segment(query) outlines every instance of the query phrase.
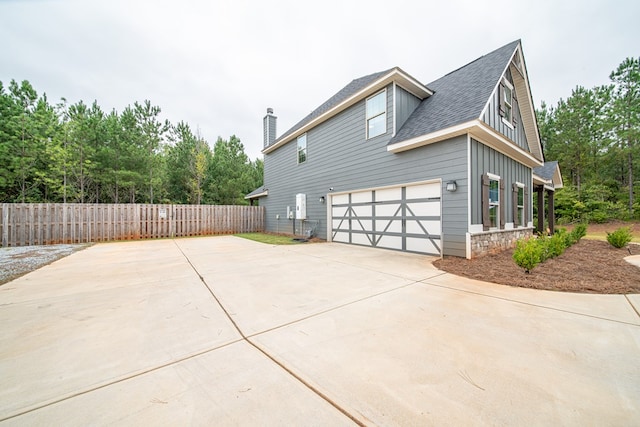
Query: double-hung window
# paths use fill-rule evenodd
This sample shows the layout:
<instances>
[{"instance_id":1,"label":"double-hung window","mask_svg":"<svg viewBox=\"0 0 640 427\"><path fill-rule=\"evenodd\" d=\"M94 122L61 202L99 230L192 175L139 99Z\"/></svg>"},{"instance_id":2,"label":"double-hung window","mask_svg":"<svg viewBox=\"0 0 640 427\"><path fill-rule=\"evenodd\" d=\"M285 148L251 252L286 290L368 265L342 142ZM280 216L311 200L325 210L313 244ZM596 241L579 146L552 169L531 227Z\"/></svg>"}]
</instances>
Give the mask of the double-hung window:
<instances>
[{"instance_id":1,"label":"double-hung window","mask_svg":"<svg viewBox=\"0 0 640 427\"><path fill-rule=\"evenodd\" d=\"M386 133L386 90L384 90L366 100L366 115L367 139L369 139Z\"/></svg>"},{"instance_id":2,"label":"double-hung window","mask_svg":"<svg viewBox=\"0 0 640 427\"><path fill-rule=\"evenodd\" d=\"M504 210L505 206L504 189L504 183L500 176L489 173L482 174L481 197L483 231L487 231L500 229L504 229L505 225L505 215Z\"/></svg>"},{"instance_id":3,"label":"double-hung window","mask_svg":"<svg viewBox=\"0 0 640 427\"><path fill-rule=\"evenodd\" d=\"M501 114L504 122L512 126L513 120L513 87L507 79L503 79L501 87L502 87L501 94L502 98L500 101Z\"/></svg>"},{"instance_id":4,"label":"double-hung window","mask_svg":"<svg viewBox=\"0 0 640 427\"><path fill-rule=\"evenodd\" d=\"M517 224L520 226L527 226L524 223L524 185L517 183Z\"/></svg>"},{"instance_id":5,"label":"double-hung window","mask_svg":"<svg viewBox=\"0 0 640 427\"><path fill-rule=\"evenodd\" d=\"M489 175L489 223L490 228L498 228L500 223L500 182L498 178Z\"/></svg>"},{"instance_id":6,"label":"double-hung window","mask_svg":"<svg viewBox=\"0 0 640 427\"><path fill-rule=\"evenodd\" d=\"M298 164L303 163L306 161L307 157L307 135L306 133L302 135L300 135L297 139L297 160Z\"/></svg>"}]
</instances>

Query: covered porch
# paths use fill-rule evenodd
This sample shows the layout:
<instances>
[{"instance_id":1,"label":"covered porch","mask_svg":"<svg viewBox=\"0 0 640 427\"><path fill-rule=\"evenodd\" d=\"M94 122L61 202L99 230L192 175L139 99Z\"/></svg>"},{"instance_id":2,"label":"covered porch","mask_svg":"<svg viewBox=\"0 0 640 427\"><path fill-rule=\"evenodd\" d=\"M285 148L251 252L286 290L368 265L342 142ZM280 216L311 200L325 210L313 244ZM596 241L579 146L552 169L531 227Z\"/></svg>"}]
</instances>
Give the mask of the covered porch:
<instances>
[{"instance_id":1,"label":"covered porch","mask_svg":"<svg viewBox=\"0 0 640 427\"><path fill-rule=\"evenodd\" d=\"M533 187L536 194L537 217L537 221L535 225L537 233L543 233L554 234L555 230L555 215L554 198L555 190L563 187L562 177L560 171L559 166L557 161L545 162L543 166L533 169ZM548 223L545 230L545 218Z\"/></svg>"}]
</instances>

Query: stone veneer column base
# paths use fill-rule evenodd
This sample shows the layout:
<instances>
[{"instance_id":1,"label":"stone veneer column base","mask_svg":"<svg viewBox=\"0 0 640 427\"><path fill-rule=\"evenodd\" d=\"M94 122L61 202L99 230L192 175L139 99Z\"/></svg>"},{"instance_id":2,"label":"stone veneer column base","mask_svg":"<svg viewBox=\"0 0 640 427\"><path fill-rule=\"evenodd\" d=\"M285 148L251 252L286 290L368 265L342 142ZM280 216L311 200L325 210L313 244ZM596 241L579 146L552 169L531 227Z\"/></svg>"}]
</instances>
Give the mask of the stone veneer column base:
<instances>
[{"instance_id":1,"label":"stone veneer column base","mask_svg":"<svg viewBox=\"0 0 640 427\"><path fill-rule=\"evenodd\" d=\"M516 241L522 238L530 236L533 234L533 228L520 228L518 229L492 231L479 233L470 235L471 251L471 258L475 258L489 254L495 253L515 247Z\"/></svg>"}]
</instances>

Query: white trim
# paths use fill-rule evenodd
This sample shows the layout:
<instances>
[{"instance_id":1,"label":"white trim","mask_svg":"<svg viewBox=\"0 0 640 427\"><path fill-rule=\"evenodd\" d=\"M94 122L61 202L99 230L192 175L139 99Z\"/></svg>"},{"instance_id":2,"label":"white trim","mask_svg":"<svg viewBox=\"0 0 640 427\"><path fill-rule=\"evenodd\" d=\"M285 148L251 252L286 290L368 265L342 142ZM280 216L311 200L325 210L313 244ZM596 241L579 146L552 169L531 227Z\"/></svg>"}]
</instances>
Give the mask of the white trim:
<instances>
[{"instance_id":1,"label":"white trim","mask_svg":"<svg viewBox=\"0 0 640 427\"><path fill-rule=\"evenodd\" d=\"M297 137L296 140L296 159L297 165L298 165L302 164L307 162L308 157L308 142L307 133L305 132ZM304 146L305 160L301 162L300 161L300 157L299 142L298 144L299 139L304 136L305 138L305 148Z\"/></svg>"},{"instance_id":2,"label":"white trim","mask_svg":"<svg viewBox=\"0 0 640 427\"><path fill-rule=\"evenodd\" d=\"M465 233L466 253L465 255L466 259L471 259L472 252L471 247L471 236L470 232L466 232L468 233Z\"/></svg>"},{"instance_id":3,"label":"white trim","mask_svg":"<svg viewBox=\"0 0 640 427\"><path fill-rule=\"evenodd\" d=\"M309 122L286 137L278 141L261 151L264 154L268 154L283 145L293 140L298 136L335 115L360 101L369 94L384 88L394 81L398 81L414 88L413 94L419 93L418 98L424 99L434 94L432 91L399 68L395 66L391 71L358 92Z\"/></svg>"},{"instance_id":4,"label":"white trim","mask_svg":"<svg viewBox=\"0 0 640 427\"><path fill-rule=\"evenodd\" d=\"M524 150L479 119L475 119L470 121L434 132L416 137L387 146L387 151L395 153L405 151L427 145L467 133L470 133L473 138L498 151L510 158L520 162L529 167L535 167L542 166L542 162Z\"/></svg>"},{"instance_id":5,"label":"white trim","mask_svg":"<svg viewBox=\"0 0 640 427\"><path fill-rule=\"evenodd\" d=\"M392 97L393 97L392 102L393 128L392 126L392 137L396 135L397 121L397 115L396 102L397 94L396 87L396 83L394 80L393 84Z\"/></svg>"},{"instance_id":6,"label":"white trim","mask_svg":"<svg viewBox=\"0 0 640 427\"><path fill-rule=\"evenodd\" d=\"M471 195L472 191L471 184L472 183L471 176L471 138L469 134L467 134L467 202L468 230L471 225L472 218L471 202L472 204Z\"/></svg>"},{"instance_id":7,"label":"white trim","mask_svg":"<svg viewBox=\"0 0 640 427\"><path fill-rule=\"evenodd\" d=\"M327 193L325 200L326 200L326 231L327 235L326 240L328 243L332 242L332 229L333 225L332 216L332 201L334 193Z\"/></svg>"},{"instance_id":8,"label":"white trim","mask_svg":"<svg viewBox=\"0 0 640 427\"><path fill-rule=\"evenodd\" d=\"M484 232L483 224L471 224L469 228L469 233L472 234L479 234Z\"/></svg>"},{"instance_id":9,"label":"white trim","mask_svg":"<svg viewBox=\"0 0 640 427\"><path fill-rule=\"evenodd\" d=\"M437 178L435 179L425 180L406 183L400 183L382 186L373 187L357 188L346 190L333 192L332 195L340 195L364 191L370 191L381 190L400 187L409 187L419 185L438 183L442 184L442 178ZM441 199L442 197L442 188L441 190Z\"/></svg>"},{"instance_id":10,"label":"white trim","mask_svg":"<svg viewBox=\"0 0 640 427\"><path fill-rule=\"evenodd\" d=\"M503 117L501 117L502 123L504 124L512 130L514 130L515 129L512 123L508 121Z\"/></svg>"},{"instance_id":11,"label":"white trim","mask_svg":"<svg viewBox=\"0 0 640 427\"><path fill-rule=\"evenodd\" d=\"M497 207L496 214L496 227L489 227L489 231L501 230L500 226L501 222L501 205L506 202L501 198L500 183L502 182L502 178L500 176L493 174L487 171L486 174L489 179L489 198L488 202L489 210L490 211L492 206ZM491 181L498 182L498 203L491 203ZM505 222L505 228L506 226L506 220Z\"/></svg>"},{"instance_id":12,"label":"white trim","mask_svg":"<svg viewBox=\"0 0 640 427\"><path fill-rule=\"evenodd\" d=\"M467 133L478 120L474 120L469 122L464 123L447 128L436 131L429 134L423 135L399 142L387 146L387 151L396 153L416 148L446 139L447 139Z\"/></svg>"},{"instance_id":13,"label":"white trim","mask_svg":"<svg viewBox=\"0 0 640 427\"><path fill-rule=\"evenodd\" d=\"M249 196L248 195L243 198L247 200L248 200L265 196L269 195L268 194L268 190L264 190L266 191Z\"/></svg>"}]
</instances>

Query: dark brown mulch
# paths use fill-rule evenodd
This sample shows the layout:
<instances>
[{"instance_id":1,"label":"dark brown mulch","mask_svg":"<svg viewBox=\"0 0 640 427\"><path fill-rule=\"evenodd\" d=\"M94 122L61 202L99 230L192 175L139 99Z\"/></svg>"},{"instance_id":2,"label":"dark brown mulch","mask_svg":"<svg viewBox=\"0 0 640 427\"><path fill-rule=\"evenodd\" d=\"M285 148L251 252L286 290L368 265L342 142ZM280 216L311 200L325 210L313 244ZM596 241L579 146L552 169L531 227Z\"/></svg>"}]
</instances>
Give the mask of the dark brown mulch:
<instances>
[{"instance_id":1,"label":"dark brown mulch","mask_svg":"<svg viewBox=\"0 0 640 427\"><path fill-rule=\"evenodd\" d=\"M580 242L567 249L563 255L539 264L529 275L512 260L513 250L469 260L453 257L445 257L434 262L435 267L453 274L479 280L512 286L559 291L610 294L640 293L640 268L625 261L623 257L640 254L640 245L632 244L627 248L617 249L606 242L582 239Z\"/></svg>"}]
</instances>

